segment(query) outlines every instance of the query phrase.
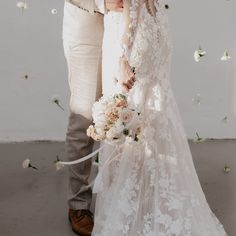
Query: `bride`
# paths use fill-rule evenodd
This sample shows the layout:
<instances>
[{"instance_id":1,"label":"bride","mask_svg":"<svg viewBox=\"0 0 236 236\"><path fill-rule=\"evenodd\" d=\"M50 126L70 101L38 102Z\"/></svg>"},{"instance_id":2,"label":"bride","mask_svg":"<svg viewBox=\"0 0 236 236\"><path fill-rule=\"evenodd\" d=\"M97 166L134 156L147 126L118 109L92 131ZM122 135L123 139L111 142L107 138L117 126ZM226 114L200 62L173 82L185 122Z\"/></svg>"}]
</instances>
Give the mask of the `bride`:
<instances>
[{"instance_id":1,"label":"bride","mask_svg":"<svg viewBox=\"0 0 236 236\"><path fill-rule=\"evenodd\" d=\"M121 84L125 84L122 78L122 69L135 68L135 81L126 84L128 98L142 114L142 141L134 144L130 143L125 143L118 148L106 142L99 154L100 170L93 189L97 194L94 229L92 235L97 236L220 236L226 236L224 229L210 209L206 200L194 167L191 154L177 105L172 90L169 78L171 54L171 46L168 31L168 23L163 0L125 0L123 13L111 12L106 16L105 22L106 30L104 38L104 57L103 70L104 86L103 91L105 96L116 93L117 87L114 83L114 77ZM125 63L131 67L124 67Z\"/></svg>"}]
</instances>

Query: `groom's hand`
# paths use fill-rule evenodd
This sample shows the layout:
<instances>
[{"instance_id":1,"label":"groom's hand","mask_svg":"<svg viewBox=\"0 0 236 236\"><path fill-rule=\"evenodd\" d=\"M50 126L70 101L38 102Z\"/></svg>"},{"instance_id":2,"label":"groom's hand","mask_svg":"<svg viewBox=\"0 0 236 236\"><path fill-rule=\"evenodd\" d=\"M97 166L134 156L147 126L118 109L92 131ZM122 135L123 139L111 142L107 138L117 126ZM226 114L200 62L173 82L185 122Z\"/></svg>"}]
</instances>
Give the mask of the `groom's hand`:
<instances>
[{"instance_id":1,"label":"groom's hand","mask_svg":"<svg viewBox=\"0 0 236 236\"><path fill-rule=\"evenodd\" d=\"M105 0L105 4L107 9L110 11L123 11L123 0Z\"/></svg>"}]
</instances>

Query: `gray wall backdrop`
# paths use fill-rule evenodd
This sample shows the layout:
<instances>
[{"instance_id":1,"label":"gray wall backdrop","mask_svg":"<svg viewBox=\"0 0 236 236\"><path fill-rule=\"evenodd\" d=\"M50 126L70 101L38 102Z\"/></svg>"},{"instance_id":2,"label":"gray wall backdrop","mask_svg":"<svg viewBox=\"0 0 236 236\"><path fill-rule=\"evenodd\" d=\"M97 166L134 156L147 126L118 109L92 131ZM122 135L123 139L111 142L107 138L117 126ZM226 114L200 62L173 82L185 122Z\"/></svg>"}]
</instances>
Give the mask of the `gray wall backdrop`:
<instances>
[{"instance_id":1,"label":"gray wall backdrop","mask_svg":"<svg viewBox=\"0 0 236 236\"><path fill-rule=\"evenodd\" d=\"M64 140L69 112L69 89L67 81L67 70L62 47L62 36L63 0L27 0L29 8L22 13L20 9L16 7L17 0L0 0L1 5L0 12L0 141L53 140ZM236 138L235 114L236 110L236 75L235 71L236 65L236 47L235 42L236 34L235 19L236 2L224 0L183 0L179 1L169 0L170 9L168 11L174 48L173 55L171 77L173 88L184 123L188 138L194 138L197 130L202 137L213 138ZM207 51L207 55L199 64L193 60L193 53L200 44ZM223 62L219 60L225 49L228 49L232 57L231 61ZM51 100L54 95L59 95L64 111L58 108ZM192 98L199 93L201 94L201 104L197 105L192 102ZM228 124L220 121L226 116L228 117ZM51 10L55 8L59 14L52 15ZM28 75L28 79L24 79L24 75Z\"/></svg>"}]
</instances>

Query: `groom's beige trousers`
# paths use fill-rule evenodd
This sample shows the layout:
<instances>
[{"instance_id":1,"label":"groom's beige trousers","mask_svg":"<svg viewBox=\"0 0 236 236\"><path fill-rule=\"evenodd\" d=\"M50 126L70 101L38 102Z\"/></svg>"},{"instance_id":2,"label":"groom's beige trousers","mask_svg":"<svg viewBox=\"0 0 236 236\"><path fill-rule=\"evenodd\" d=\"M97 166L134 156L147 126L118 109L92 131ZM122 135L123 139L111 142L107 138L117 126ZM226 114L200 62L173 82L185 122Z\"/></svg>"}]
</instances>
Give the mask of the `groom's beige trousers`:
<instances>
[{"instance_id":1,"label":"groom's beige trousers","mask_svg":"<svg viewBox=\"0 0 236 236\"><path fill-rule=\"evenodd\" d=\"M66 149L68 160L71 161L82 157L92 152L93 146L93 140L86 135L86 131L89 125L92 123L91 110L93 103L101 96L102 92L101 66L102 62L102 44L104 27L103 24L103 15L99 13L92 14L68 2L65 2L64 10L63 31L63 41L64 51L68 67L68 79L71 96L70 97L70 113L67 132L66 135ZM69 180L68 203L70 208L75 210L80 209L89 209L92 198L92 193L91 186L89 182L89 178L91 170L91 159L83 163L75 165L69 167Z\"/></svg>"}]
</instances>

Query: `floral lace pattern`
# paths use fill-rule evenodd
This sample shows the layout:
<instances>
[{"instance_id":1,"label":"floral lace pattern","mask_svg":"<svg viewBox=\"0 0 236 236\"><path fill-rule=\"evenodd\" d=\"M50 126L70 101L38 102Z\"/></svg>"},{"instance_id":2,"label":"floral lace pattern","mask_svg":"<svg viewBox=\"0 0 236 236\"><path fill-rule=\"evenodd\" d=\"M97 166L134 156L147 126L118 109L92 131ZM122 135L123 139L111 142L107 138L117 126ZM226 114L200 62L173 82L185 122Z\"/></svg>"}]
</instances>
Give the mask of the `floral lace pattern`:
<instances>
[{"instance_id":1,"label":"floral lace pattern","mask_svg":"<svg viewBox=\"0 0 236 236\"><path fill-rule=\"evenodd\" d=\"M172 47L170 41L168 31L168 20L166 16L163 0L154 1L157 11L155 16L150 15L144 4L140 5L140 0L131 0L130 15L131 19L130 34L132 45L131 49L126 51L130 64L136 68L136 75L137 83L130 92L130 98L139 108L143 115L142 126L142 141L136 144L129 143L116 150L115 155L119 154L105 169L103 166L109 158L114 147L107 144L100 154L101 164L101 171L96 181L98 194L96 205L95 224L92 236L214 236L226 236L223 227L211 211L208 205L199 182L193 163L184 128L172 90L169 79L170 63ZM114 16L114 27L118 24Z\"/></svg>"}]
</instances>

